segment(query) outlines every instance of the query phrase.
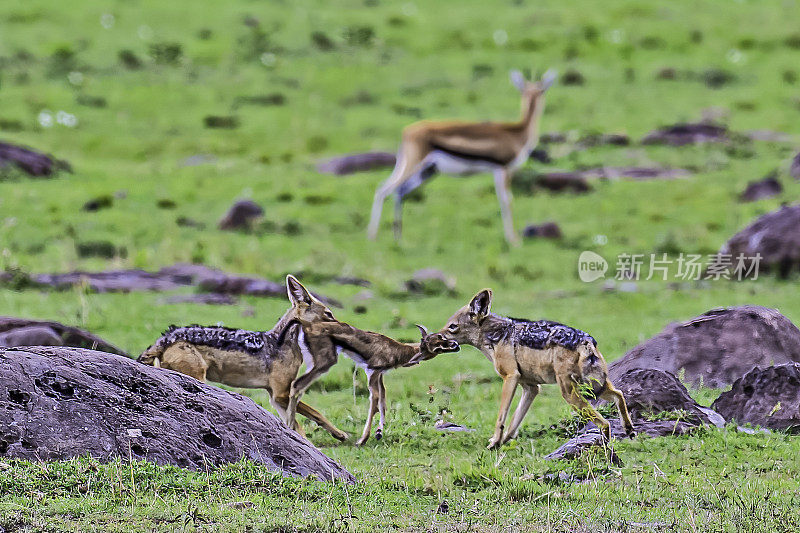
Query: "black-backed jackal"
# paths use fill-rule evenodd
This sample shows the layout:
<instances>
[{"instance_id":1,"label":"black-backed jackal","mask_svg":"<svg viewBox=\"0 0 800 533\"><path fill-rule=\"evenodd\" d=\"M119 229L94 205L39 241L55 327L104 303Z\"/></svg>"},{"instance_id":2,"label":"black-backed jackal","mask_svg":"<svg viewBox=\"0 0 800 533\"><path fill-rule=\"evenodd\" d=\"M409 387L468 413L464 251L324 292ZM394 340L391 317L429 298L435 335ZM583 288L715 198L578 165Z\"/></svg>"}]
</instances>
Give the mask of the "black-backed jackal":
<instances>
[{"instance_id":1,"label":"black-backed jackal","mask_svg":"<svg viewBox=\"0 0 800 533\"><path fill-rule=\"evenodd\" d=\"M492 293L488 288L478 293L468 304L457 311L439 333L447 339L476 347L492 362L497 373L503 380L499 411L494 432L487 448L493 448L514 438L541 384L557 383L565 400L582 415L594 422L601 430L608 441L611 437L610 425L607 420L594 409L585 396L611 401L616 404L626 433L633 434L634 430L623 395L608 379L607 364L597 348L595 339L584 332L558 323L544 320L534 321L504 317L490 312ZM509 427L503 432L517 385L522 386L522 394Z\"/></svg>"},{"instance_id":2,"label":"black-backed jackal","mask_svg":"<svg viewBox=\"0 0 800 533\"><path fill-rule=\"evenodd\" d=\"M334 320L332 313L323 303L309 295L309 301L301 303L292 300L293 304L270 331L251 331L212 326L171 327L150 347L139 356L139 362L180 372L202 381L208 380L234 387L266 389L270 396L270 403L288 426L303 434L303 429L293 416L289 419L286 412L289 402L290 390L297 377L301 365L310 353L305 343L303 331L298 324ZM335 438L346 441L348 434L337 428L317 410L302 402L297 402L294 409L327 430ZM292 276L287 276L287 287L294 288L303 286Z\"/></svg>"}]
</instances>

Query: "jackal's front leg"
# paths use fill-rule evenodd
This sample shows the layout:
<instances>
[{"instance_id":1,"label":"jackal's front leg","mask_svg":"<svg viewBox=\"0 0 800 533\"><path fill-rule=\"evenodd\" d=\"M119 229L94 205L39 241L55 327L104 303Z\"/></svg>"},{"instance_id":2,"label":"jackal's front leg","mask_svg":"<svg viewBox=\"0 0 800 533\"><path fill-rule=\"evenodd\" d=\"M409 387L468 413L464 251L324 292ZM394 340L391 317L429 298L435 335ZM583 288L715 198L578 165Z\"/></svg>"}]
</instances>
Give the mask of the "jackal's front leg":
<instances>
[{"instance_id":1,"label":"jackal's front leg","mask_svg":"<svg viewBox=\"0 0 800 533\"><path fill-rule=\"evenodd\" d=\"M494 433L488 444L487 449L493 449L501 443L505 422L508 416L515 391L519 381L519 374L513 374L502 377L504 380L501 393L500 406Z\"/></svg>"},{"instance_id":2,"label":"jackal's front leg","mask_svg":"<svg viewBox=\"0 0 800 533\"><path fill-rule=\"evenodd\" d=\"M538 385L530 386L523 383L521 396L516 410L512 418L511 424L502 439L501 444L503 444L516 437L519 428L533 401L537 395L540 389Z\"/></svg>"}]
</instances>

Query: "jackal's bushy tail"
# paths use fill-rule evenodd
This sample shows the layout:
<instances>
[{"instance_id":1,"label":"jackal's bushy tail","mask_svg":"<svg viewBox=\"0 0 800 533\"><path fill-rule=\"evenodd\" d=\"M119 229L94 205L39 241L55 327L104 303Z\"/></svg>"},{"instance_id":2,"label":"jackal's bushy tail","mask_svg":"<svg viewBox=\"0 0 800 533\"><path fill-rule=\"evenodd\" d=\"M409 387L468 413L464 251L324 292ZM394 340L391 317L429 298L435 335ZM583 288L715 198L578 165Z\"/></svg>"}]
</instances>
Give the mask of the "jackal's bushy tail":
<instances>
[{"instance_id":1,"label":"jackal's bushy tail","mask_svg":"<svg viewBox=\"0 0 800 533\"><path fill-rule=\"evenodd\" d=\"M597 398L605 391L607 378L607 365L602 355L593 342L583 342L576 348L580 356L579 361L579 366L581 369L584 384L590 386L592 392L586 391L587 395Z\"/></svg>"}]
</instances>

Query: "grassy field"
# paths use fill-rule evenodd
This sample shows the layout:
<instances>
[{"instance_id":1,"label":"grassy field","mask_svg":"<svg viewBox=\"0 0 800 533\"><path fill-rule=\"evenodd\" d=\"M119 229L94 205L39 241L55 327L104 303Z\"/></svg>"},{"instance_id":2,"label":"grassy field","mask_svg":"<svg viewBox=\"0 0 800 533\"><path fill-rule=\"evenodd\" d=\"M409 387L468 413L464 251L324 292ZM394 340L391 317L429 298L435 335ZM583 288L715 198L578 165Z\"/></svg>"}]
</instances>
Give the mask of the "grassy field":
<instances>
[{"instance_id":1,"label":"grassy field","mask_svg":"<svg viewBox=\"0 0 800 533\"><path fill-rule=\"evenodd\" d=\"M640 281L633 292L603 290L601 282L581 283L576 262L582 250L594 250L613 263L619 253L711 254L754 217L799 198L800 186L785 172L798 141L671 147L640 146L637 141L656 126L697 119L713 107L735 131L766 129L798 135L800 120L800 6L796 1L652 1L354 2L159 2L6 0L0 4L0 139L36 147L71 162L75 172L44 180L6 173L0 177L0 268L36 272L135 267L151 269L189 260L278 280L289 272L300 273L312 289L345 302L336 317L404 340L416 339L416 321L437 329L481 287L494 288L496 313L559 320L593 333L610 361L673 321L692 317L713 307L749 303L776 307L796 323L800 321L796 280L684 283ZM0 528L14 530L296 530L607 531L790 531L800 529L800 443L784 434L741 434L730 428L663 440L638 437L615 445L625 466L610 467L599 455L557 464L542 459L577 429L568 407L551 387L538 397L518 439L496 452L483 449L493 427L501 384L481 353L468 349L388 376L389 409L387 436L360 449L308 427L310 439L360 478L356 487L279 478L254 465L240 464L200 473L123 462L103 465L86 459L49 465L0 460ZM570 145L550 146L552 164L528 163L527 170L580 168L604 165L659 165L691 169L691 176L677 181L600 181L589 195L515 194L516 225L554 220L566 234L562 241L531 240L512 250L505 246L491 177L439 178L426 185L417 201L407 202L403 241L392 241L388 217L375 244L364 239L372 192L389 172L375 171L339 178L315 172L316 160L347 152L396 149L401 128L418 118L515 119L519 103L507 72L516 67L537 76L550 67L584 81L552 88L541 128L577 136L599 132L629 134L633 145L570 151ZM246 298L237 306L165 305L163 294L90 294L80 290L56 293L0 288L0 314L54 319L84 327L133 353L141 352L168 324L215 323L254 329L270 328L287 306L286 300ZM309 401L350 434L359 432L367 408L364 379L345 358L307 395ZM266 222L255 233L220 232L215 224L233 201L246 197L264 206ZM456 293L411 298L401 288L415 269L437 267L456 279ZM785 191L775 199L743 204L735 199L745 184L777 169ZM81 257L79 246L100 240L113 243L114 258ZM371 298L364 300L363 289L324 281L342 273L371 280ZM477 431L442 435L431 426L441 416ZM235 116L234 129L206 128L206 116ZM83 213L85 201L110 196L111 208ZM267 408L267 396L257 391L241 391ZM707 404L718 392L700 391L697 396ZM182 226L181 218L190 218L206 228Z\"/></svg>"}]
</instances>

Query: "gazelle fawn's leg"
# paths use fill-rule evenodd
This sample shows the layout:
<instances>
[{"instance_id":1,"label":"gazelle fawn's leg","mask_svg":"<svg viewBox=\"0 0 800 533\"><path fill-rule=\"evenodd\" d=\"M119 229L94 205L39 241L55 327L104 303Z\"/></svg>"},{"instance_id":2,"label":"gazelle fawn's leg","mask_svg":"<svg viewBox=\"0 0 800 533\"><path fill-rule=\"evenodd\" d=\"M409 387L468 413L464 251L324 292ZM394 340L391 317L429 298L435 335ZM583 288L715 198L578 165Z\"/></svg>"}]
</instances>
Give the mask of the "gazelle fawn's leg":
<instances>
[{"instance_id":1,"label":"gazelle fawn's leg","mask_svg":"<svg viewBox=\"0 0 800 533\"><path fill-rule=\"evenodd\" d=\"M510 172L505 168L500 168L494 172L494 178L496 193L500 206L505 238L511 244L517 246L520 244L520 237L515 233L511 206L510 177Z\"/></svg>"},{"instance_id":2,"label":"gazelle fawn's leg","mask_svg":"<svg viewBox=\"0 0 800 533\"><path fill-rule=\"evenodd\" d=\"M512 374L503 377L503 384L501 394L500 405L494 433L488 444L487 449L493 449L501 443L505 422L508 416L513 398L519 379L519 374Z\"/></svg>"},{"instance_id":3,"label":"gazelle fawn's leg","mask_svg":"<svg viewBox=\"0 0 800 533\"><path fill-rule=\"evenodd\" d=\"M380 392L378 405L379 413L379 425L376 431L376 440L380 440L382 438L385 424L386 402L386 392L383 380L383 372L381 372L379 376L378 383Z\"/></svg>"},{"instance_id":4,"label":"gazelle fawn's leg","mask_svg":"<svg viewBox=\"0 0 800 533\"><path fill-rule=\"evenodd\" d=\"M363 432L356 444L359 446L363 445L368 439L370 435L374 415L378 412L379 404L380 389L379 384L380 372L370 371L366 371L367 375L369 391L369 401L370 401L367 418Z\"/></svg>"},{"instance_id":5,"label":"gazelle fawn's leg","mask_svg":"<svg viewBox=\"0 0 800 533\"><path fill-rule=\"evenodd\" d=\"M530 386L523 383L521 395L517 408L513 416L512 421L501 442L503 444L516 437L519 428L534 399L540 391L539 385Z\"/></svg>"},{"instance_id":6,"label":"gazelle fawn's leg","mask_svg":"<svg viewBox=\"0 0 800 533\"><path fill-rule=\"evenodd\" d=\"M635 431L628 410L624 396L620 390L614 387L610 380L606 380L604 392L600 396L601 399L615 403L620 415L620 416L626 435L631 436L635 435Z\"/></svg>"},{"instance_id":7,"label":"gazelle fawn's leg","mask_svg":"<svg viewBox=\"0 0 800 533\"><path fill-rule=\"evenodd\" d=\"M594 408L580 393L578 389L578 385L568 376L557 376L557 380L563 397L581 416L593 422L600 430L607 442L611 440L611 430L609 422L599 413Z\"/></svg>"}]
</instances>

